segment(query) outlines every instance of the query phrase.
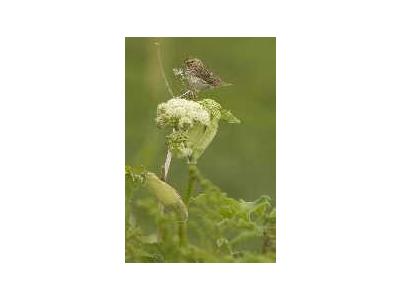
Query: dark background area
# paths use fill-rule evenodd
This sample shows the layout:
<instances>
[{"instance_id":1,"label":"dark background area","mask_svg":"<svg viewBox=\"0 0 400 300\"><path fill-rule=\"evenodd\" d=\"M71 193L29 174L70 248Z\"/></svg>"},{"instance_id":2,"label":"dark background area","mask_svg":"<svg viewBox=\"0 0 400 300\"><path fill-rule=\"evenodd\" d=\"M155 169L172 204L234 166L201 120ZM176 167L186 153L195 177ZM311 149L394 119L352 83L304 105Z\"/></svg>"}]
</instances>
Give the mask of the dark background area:
<instances>
[{"instance_id":1,"label":"dark background area","mask_svg":"<svg viewBox=\"0 0 400 300\"><path fill-rule=\"evenodd\" d=\"M227 124L222 122L216 137L200 159L198 165L204 176L217 185L230 196L251 201L263 194L269 194L275 202L276 160L276 42L276 38L126 38L125 51L125 162L134 166L142 165L149 170L159 174L166 153L165 132L157 128L154 121L157 105L171 98L164 84L158 63L155 40L161 43L161 54L165 71L176 96L185 91L179 81L174 78L172 68L181 66L184 59L190 56L202 59L205 64L227 82L233 83L233 86L213 90L201 93L201 98L211 98L217 101L241 120L243 124ZM185 190L187 178L187 169L183 160L172 159L168 181L181 193Z\"/></svg>"}]
</instances>

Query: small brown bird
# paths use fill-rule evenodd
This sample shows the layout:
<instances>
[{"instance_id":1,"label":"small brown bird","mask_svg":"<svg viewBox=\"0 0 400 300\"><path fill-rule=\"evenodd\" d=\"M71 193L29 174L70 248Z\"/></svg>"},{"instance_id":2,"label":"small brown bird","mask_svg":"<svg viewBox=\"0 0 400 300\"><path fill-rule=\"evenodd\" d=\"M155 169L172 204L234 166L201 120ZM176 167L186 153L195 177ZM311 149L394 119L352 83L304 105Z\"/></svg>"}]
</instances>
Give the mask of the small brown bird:
<instances>
[{"instance_id":1,"label":"small brown bird","mask_svg":"<svg viewBox=\"0 0 400 300\"><path fill-rule=\"evenodd\" d=\"M210 71L206 65L198 58L189 58L184 61L184 69L174 69L175 75L179 76L186 81L190 90L197 94L199 91L232 85L232 84L224 82L219 76Z\"/></svg>"}]
</instances>

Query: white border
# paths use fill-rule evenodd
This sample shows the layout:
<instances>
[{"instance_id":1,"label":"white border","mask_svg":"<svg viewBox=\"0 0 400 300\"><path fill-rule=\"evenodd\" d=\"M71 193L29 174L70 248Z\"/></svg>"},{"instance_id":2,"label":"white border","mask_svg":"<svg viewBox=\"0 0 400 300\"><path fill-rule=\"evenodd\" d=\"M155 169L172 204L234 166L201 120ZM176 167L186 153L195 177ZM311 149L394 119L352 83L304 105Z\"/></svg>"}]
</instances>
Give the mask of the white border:
<instances>
[{"instance_id":1,"label":"white border","mask_svg":"<svg viewBox=\"0 0 400 300\"><path fill-rule=\"evenodd\" d=\"M398 143L400 46L398 35L399 21L396 7L387 1L375 2L342 1L331 3L310 1L242 2L204 1L191 4L179 1L111 2L72 1L65 3L39 1L3 2L0 7L0 127L1 135L0 175L1 299L8 299L171 299L248 299L261 297L275 299L396 299L400 296L397 288L400 265L398 233L400 148ZM241 36L277 36L277 142L278 264L163 264L123 264L123 214L124 106L124 36Z\"/></svg>"}]
</instances>

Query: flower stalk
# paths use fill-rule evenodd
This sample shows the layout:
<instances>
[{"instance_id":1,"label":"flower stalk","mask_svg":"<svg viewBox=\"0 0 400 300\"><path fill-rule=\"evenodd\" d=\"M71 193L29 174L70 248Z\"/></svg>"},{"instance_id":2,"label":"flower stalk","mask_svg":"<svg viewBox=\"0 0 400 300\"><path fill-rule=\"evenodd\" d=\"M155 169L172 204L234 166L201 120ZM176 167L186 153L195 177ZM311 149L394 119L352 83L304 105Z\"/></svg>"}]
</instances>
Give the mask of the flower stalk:
<instances>
[{"instance_id":1,"label":"flower stalk","mask_svg":"<svg viewBox=\"0 0 400 300\"><path fill-rule=\"evenodd\" d=\"M160 69L165 85L169 93L172 98L164 103L160 103L157 108L157 115L155 121L159 128L171 128L171 133L166 136L168 148L165 160L161 170L160 180L166 184L168 172L171 164L172 156L185 159L188 165L188 181L185 195L179 205L180 209L185 208L187 218L187 208L195 188L198 172L196 165L197 161L212 141L217 133L219 120L223 120L229 123L240 123L240 121L228 111L224 109L217 101L210 99L204 99L199 101L195 101L183 98L187 93L175 98L167 78L163 67L160 48L160 44L155 42L157 49L157 56ZM179 222L178 229L179 243L181 247L187 246L187 225L185 220ZM153 190L160 201L160 211L162 215L166 204L162 200L163 196L157 192L161 187L165 190L165 186L160 184L153 179ZM175 75L180 75L179 70L174 69ZM159 228L159 232L162 232L162 228ZM170 197L173 193L170 190Z\"/></svg>"}]
</instances>

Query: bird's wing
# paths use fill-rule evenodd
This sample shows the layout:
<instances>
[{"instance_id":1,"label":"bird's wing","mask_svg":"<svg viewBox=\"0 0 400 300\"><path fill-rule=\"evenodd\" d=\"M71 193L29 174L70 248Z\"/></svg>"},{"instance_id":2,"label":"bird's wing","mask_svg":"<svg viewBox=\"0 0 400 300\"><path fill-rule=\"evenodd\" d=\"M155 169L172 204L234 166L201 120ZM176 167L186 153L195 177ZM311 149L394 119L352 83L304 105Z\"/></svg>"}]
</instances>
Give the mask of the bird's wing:
<instances>
[{"instance_id":1,"label":"bird's wing","mask_svg":"<svg viewBox=\"0 0 400 300\"><path fill-rule=\"evenodd\" d=\"M203 80L207 83L213 85L214 85L219 83L223 81L216 75L213 72L209 71L207 67L196 67L195 70L195 75Z\"/></svg>"}]
</instances>

